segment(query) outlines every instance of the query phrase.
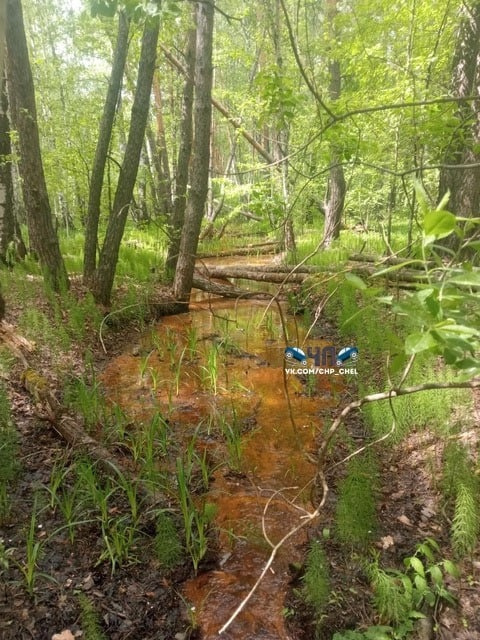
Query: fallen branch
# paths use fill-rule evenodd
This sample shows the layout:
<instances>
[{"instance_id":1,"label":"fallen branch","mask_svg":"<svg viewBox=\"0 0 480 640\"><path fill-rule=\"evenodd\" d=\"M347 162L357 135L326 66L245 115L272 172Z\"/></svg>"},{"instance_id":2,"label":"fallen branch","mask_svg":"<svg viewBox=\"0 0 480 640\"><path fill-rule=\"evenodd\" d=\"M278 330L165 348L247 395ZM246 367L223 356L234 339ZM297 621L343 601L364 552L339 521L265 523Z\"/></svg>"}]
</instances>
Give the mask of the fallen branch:
<instances>
[{"instance_id":1,"label":"fallen branch","mask_svg":"<svg viewBox=\"0 0 480 640\"><path fill-rule=\"evenodd\" d=\"M224 279L229 278L244 279L254 281L277 283L282 283L285 277L284 273L278 272L255 270L248 267L246 269L241 267L207 267L199 270L200 277L220 278ZM297 273L289 278L289 283L303 283L308 274Z\"/></svg>"},{"instance_id":2,"label":"fallen branch","mask_svg":"<svg viewBox=\"0 0 480 640\"><path fill-rule=\"evenodd\" d=\"M0 341L3 342L12 353L21 360L23 365L27 368L28 364L24 352L30 353L34 351L35 347L34 343L28 340L23 336L17 333L14 326L4 321L0 321Z\"/></svg>"},{"instance_id":3,"label":"fallen branch","mask_svg":"<svg viewBox=\"0 0 480 640\"><path fill-rule=\"evenodd\" d=\"M197 274L193 279L193 287L221 297L249 299L268 300L272 299L272 295L265 292L258 292L242 289L229 284L221 284L210 279L201 276Z\"/></svg>"},{"instance_id":4,"label":"fallen branch","mask_svg":"<svg viewBox=\"0 0 480 640\"><path fill-rule=\"evenodd\" d=\"M337 416L330 427L318 451L317 465L320 478L323 476L323 468L328 447L343 421L352 410L360 408L365 404L385 400L391 400L393 398L429 390L453 389L462 388L472 389L480 388L480 379L463 382L448 382L428 383L402 388L393 388L388 391L370 394L348 404Z\"/></svg>"},{"instance_id":5,"label":"fallen branch","mask_svg":"<svg viewBox=\"0 0 480 640\"><path fill-rule=\"evenodd\" d=\"M245 255L269 254L278 252L280 249L280 243L276 241L247 245L243 247L233 248L228 250L205 253L197 253L197 259Z\"/></svg>"}]
</instances>

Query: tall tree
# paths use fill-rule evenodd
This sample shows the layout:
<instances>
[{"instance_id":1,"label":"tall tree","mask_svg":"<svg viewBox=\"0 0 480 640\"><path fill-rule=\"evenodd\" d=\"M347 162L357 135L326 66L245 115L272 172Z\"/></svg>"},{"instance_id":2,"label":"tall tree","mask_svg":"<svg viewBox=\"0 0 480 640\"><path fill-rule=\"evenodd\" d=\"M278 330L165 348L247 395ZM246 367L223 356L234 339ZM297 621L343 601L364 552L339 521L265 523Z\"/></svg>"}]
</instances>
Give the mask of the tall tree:
<instances>
[{"instance_id":1,"label":"tall tree","mask_svg":"<svg viewBox=\"0 0 480 640\"><path fill-rule=\"evenodd\" d=\"M339 237L344 205L346 186L342 161L342 152L337 143L333 140L330 144L330 167L325 204L325 222L323 238L323 246L328 247L334 239ZM339 99L341 92L341 73L339 61L334 54L329 61L329 98L333 102ZM326 0L326 14L330 43L334 43L337 37L335 19L337 12L337 0Z\"/></svg>"},{"instance_id":2,"label":"tall tree","mask_svg":"<svg viewBox=\"0 0 480 640\"><path fill-rule=\"evenodd\" d=\"M11 166L11 155L10 128L8 114L8 102L6 90L6 85L0 86L0 96L0 260L6 263L7 255L7 249L14 237L13 189Z\"/></svg>"},{"instance_id":3,"label":"tall tree","mask_svg":"<svg viewBox=\"0 0 480 640\"><path fill-rule=\"evenodd\" d=\"M458 103L456 117L458 122L446 151L444 161L447 166L441 170L439 184L439 198L450 190L449 209L455 214L464 217L478 215L480 208L480 107L478 98L480 97L480 0L475 0L469 3L462 3L459 26L454 55L452 77L452 94L462 100ZM449 239L450 242L458 242L458 238L452 235ZM472 97L477 97L477 100L466 100ZM478 165L470 167L463 166L468 164Z\"/></svg>"},{"instance_id":4,"label":"tall tree","mask_svg":"<svg viewBox=\"0 0 480 640\"><path fill-rule=\"evenodd\" d=\"M20 154L19 169L22 180L23 197L26 210L30 244L37 254L44 271L45 279L52 288L57 291L68 287L68 279L57 236L54 228L43 168L38 129L34 87L29 58L21 4L20 0L7 0L7 20L8 26L6 36L8 57L8 72L13 120L18 133Z\"/></svg>"},{"instance_id":5,"label":"tall tree","mask_svg":"<svg viewBox=\"0 0 480 640\"><path fill-rule=\"evenodd\" d=\"M197 25L196 44L195 79L194 136L190 178L190 186L173 288L176 299L180 302L188 303L192 286L196 254L208 190L208 181L210 150L210 139L212 108L211 102L213 73L212 59L214 9L213 0L206 0L196 3L196 21Z\"/></svg>"},{"instance_id":6,"label":"tall tree","mask_svg":"<svg viewBox=\"0 0 480 640\"><path fill-rule=\"evenodd\" d=\"M4 153L4 128L8 126L6 112L4 108L3 96L4 90L3 84L4 74L5 33L6 27L6 0L0 0L0 94L2 101L0 108L0 203L0 227L2 224L2 220L8 215L9 197L9 185L11 187L11 174L10 167L8 167L10 181L8 184L8 176L4 175L5 160L1 157ZM3 296L0 290L0 320L2 320L5 314L5 302ZM0 235L4 231L0 228ZM4 251L1 246L0 251Z\"/></svg>"},{"instance_id":7,"label":"tall tree","mask_svg":"<svg viewBox=\"0 0 480 640\"><path fill-rule=\"evenodd\" d=\"M147 18L143 32L138 74L134 100L132 107L129 132L122 165L115 194L112 211L109 220L93 283L92 290L96 300L105 305L109 303L114 279L120 246L124 231L129 209L132 202L133 190L135 184L144 138L150 103L150 98L155 64L159 30L159 16Z\"/></svg>"},{"instance_id":8,"label":"tall tree","mask_svg":"<svg viewBox=\"0 0 480 640\"><path fill-rule=\"evenodd\" d=\"M96 266L96 262L101 199L105 169L115 116L121 88L128 48L129 20L123 11L119 11L118 20L118 32L107 93L104 105L90 181L84 248L84 268L83 275L86 280L92 279Z\"/></svg>"},{"instance_id":9,"label":"tall tree","mask_svg":"<svg viewBox=\"0 0 480 640\"><path fill-rule=\"evenodd\" d=\"M180 140L175 181L175 191L172 211L170 219L169 232L170 236L165 267L168 279L173 280L176 268L180 247L181 235L185 217L189 168L192 149L193 127L193 104L196 44L196 29L192 28L188 30L187 41L187 46L185 55L186 71L183 93L180 129Z\"/></svg>"}]
</instances>

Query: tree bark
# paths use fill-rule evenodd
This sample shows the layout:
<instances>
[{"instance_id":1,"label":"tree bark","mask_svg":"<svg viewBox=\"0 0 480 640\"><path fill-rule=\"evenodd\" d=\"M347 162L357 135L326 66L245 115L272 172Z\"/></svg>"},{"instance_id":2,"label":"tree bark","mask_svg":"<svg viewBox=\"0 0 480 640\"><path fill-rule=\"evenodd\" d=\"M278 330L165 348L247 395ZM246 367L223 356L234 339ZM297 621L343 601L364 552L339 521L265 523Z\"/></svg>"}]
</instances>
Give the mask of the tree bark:
<instances>
[{"instance_id":1,"label":"tree bark","mask_svg":"<svg viewBox=\"0 0 480 640\"><path fill-rule=\"evenodd\" d=\"M7 0L0 0L0 91L2 90L4 78L5 58L5 36L6 30L7 8Z\"/></svg>"},{"instance_id":2,"label":"tree bark","mask_svg":"<svg viewBox=\"0 0 480 640\"><path fill-rule=\"evenodd\" d=\"M461 20L458 32L453 62L452 81L452 95L459 98L466 98L473 95L480 96L480 0L475 0L469 4L463 3L461 10ZM480 154L478 150L480 142L480 111L478 99L458 102L457 116L459 124L454 133L445 154L444 163L450 165L462 165L480 162ZM448 209L457 216L470 217L478 214L480 207L480 166L471 168L455 169L442 169L440 173L439 186L439 200L450 190ZM461 240L453 234L444 243L452 248L458 248Z\"/></svg>"},{"instance_id":3,"label":"tree bark","mask_svg":"<svg viewBox=\"0 0 480 640\"><path fill-rule=\"evenodd\" d=\"M136 179L145 132L149 108L159 30L159 18L155 17L144 25L137 83L132 109L130 126L126 148L115 195L112 212L109 221L96 272L92 289L96 301L105 305L109 305L118 258L119 251Z\"/></svg>"},{"instance_id":4,"label":"tree bark","mask_svg":"<svg viewBox=\"0 0 480 640\"><path fill-rule=\"evenodd\" d=\"M7 250L14 237L13 189L11 166L11 155L10 130L8 115L8 102L6 90L6 85L0 88L0 193L0 260L7 264ZM4 71L0 69L0 75Z\"/></svg>"},{"instance_id":5,"label":"tree bark","mask_svg":"<svg viewBox=\"0 0 480 640\"><path fill-rule=\"evenodd\" d=\"M185 84L183 89L182 112L180 127L180 143L178 155L175 184L175 192L169 230L170 237L165 266L166 275L168 280L173 281L178 259L182 229L184 223L186 204L189 167L192 149L193 133L193 104L196 46L196 28L190 28L188 34L188 42L185 56L186 66Z\"/></svg>"},{"instance_id":6,"label":"tree bark","mask_svg":"<svg viewBox=\"0 0 480 640\"><path fill-rule=\"evenodd\" d=\"M8 73L10 85L13 121L18 132L20 156L19 165L30 243L37 254L44 271L45 282L55 290L59 291L68 287L68 277L60 250L58 239L54 228L43 168L38 129L34 87L24 26L22 8L20 0L7 0L7 16L8 26L6 34L8 58Z\"/></svg>"},{"instance_id":7,"label":"tree bark","mask_svg":"<svg viewBox=\"0 0 480 640\"><path fill-rule=\"evenodd\" d=\"M129 20L123 11L119 12L118 32L110 78L101 121L94 160L91 174L85 232L84 251L84 261L83 274L86 281L93 277L96 266L98 231L104 175L118 100L121 89L128 48Z\"/></svg>"},{"instance_id":8,"label":"tree bark","mask_svg":"<svg viewBox=\"0 0 480 640\"><path fill-rule=\"evenodd\" d=\"M331 167L328 180L327 193L325 204L325 224L323 238L323 246L328 247L334 239L339 237L344 206L346 187L343 167L341 163L341 151L336 143L332 141L330 149L330 163ZM340 62L333 58L329 64L330 79L329 92L330 100L335 101L341 96L341 77ZM336 31L334 21L337 14L337 0L326 0L326 14L330 38L334 41L336 37Z\"/></svg>"},{"instance_id":9,"label":"tree bark","mask_svg":"<svg viewBox=\"0 0 480 640\"><path fill-rule=\"evenodd\" d=\"M155 111L157 128L156 143L156 148L155 152L158 157L158 162L157 177L158 183L157 187L162 205L162 213L169 215L172 209L171 186L171 181L170 170L165 133L163 117L163 104L158 69L153 77L153 89L155 104Z\"/></svg>"},{"instance_id":10,"label":"tree bark","mask_svg":"<svg viewBox=\"0 0 480 640\"><path fill-rule=\"evenodd\" d=\"M193 281L193 275L200 231L208 189L208 176L210 149L211 114L212 110L211 97L213 73L212 66L212 53L214 6L212 0L206 0L197 3L197 26L196 49L195 82L195 102L193 156L192 161L190 183L191 187L188 199L173 287L174 295L178 301L188 304Z\"/></svg>"}]
</instances>

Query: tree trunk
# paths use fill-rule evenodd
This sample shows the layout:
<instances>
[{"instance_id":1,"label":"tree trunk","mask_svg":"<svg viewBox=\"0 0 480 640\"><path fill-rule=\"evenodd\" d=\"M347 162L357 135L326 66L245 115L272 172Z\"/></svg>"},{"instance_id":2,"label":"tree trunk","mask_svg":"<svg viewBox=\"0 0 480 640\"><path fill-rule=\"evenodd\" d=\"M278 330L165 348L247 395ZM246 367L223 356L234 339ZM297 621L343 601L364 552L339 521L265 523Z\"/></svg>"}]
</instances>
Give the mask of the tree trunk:
<instances>
[{"instance_id":1,"label":"tree trunk","mask_svg":"<svg viewBox=\"0 0 480 640\"><path fill-rule=\"evenodd\" d=\"M183 91L182 112L180 127L180 145L178 155L175 185L175 192L169 230L170 238L165 266L166 275L168 280L173 281L175 273L180 247L181 234L185 216L189 167L192 149L193 129L193 103L196 45L196 28L191 28L188 33L188 42L185 57L187 67Z\"/></svg>"},{"instance_id":2,"label":"tree trunk","mask_svg":"<svg viewBox=\"0 0 480 640\"><path fill-rule=\"evenodd\" d=\"M323 238L323 246L328 247L334 239L339 237L345 199L346 185L343 168L341 164L342 156L341 151L336 143L332 142L330 148L330 162L331 168L329 174L325 204L325 224ZM333 58L329 64L330 78L329 91L330 100L335 101L340 97L341 89L341 77L340 62ZM337 14L337 0L326 0L326 14L330 38L333 42L337 36L334 21Z\"/></svg>"},{"instance_id":3,"label":"tree trunk","mask_svg":"<svg viewBox=\"0 0 480 640\"><path fill-rule=\"evenodd\" d=\"M454 56L452 78L452 95L459 98L465 98L475 95L480 96L480 1L476 0L468 4L462 4L461 20L458 32ZM448 166L480 163L480 154L478 150L480 142L480 110L478 101L469 100L458 103L457 116L459 123L446 151L444 161ZM457 216L470 217L478 214L480 207L480 166L470 168L446 168L441 170L439 184L439 198L443 197L446 192L450 191L448 209ZM445 243L452 248L458 248L461 239L452 234Z\"/></svg>"},{"instance_id":4,"label":"tree trunk","mask_svg":"<svg viewBox=\"0 0 480 640\"><path fill-rule=\"evenodd\" d=\"M144 25L137 83L132 109L130 126L126 148L115 195L112 212L110 217L95 276L92 290L96 301L105 305L109 304L116 268L120 246L130 205L132 200L133 190L135 184L147 122L159 31L159 20L157 16L149 21Z\"/></svg>"},{"instance_id":5,"label":"tree trunk","mask_svg":"<svg viewBox=\"0 0 480 640\"><path fill-rule=\"evenodd\" d=\"M172 209L171 186L171 179L164 124L163 117L163 104L158 71L154 74L153 83L153 89L156 111L157 136L156 137L156 148L155 152L158 157L158 188L163 214L170 214Z\"/></svg>"},{"instance_id":6,"label":"tree trunk","mask_svg":"<svg viewBox=\"0 0 480 640\"><path fill-rule=\"evenodd\" d=\"M0 0L0 91L2 90L4 77L4 72L5 64L4 66L5 52L5 36L6 30L7 8L7 0Z\"/></svg>"},{"instance_id":7,"label":"tree trunk","mask_svg":"<svg viewBox=\"0 0 480 640\"><path fill-rule=\"evenodd\" d=\"M42 162L37 119L34 88L24 27L22 8L20 0L8 0L7 7L8 26L6 35L8 58L8 72L10 84L13 121L18 132L20 154L19 169L22 180L22 187L31 247L36 251L43 269L46 282L56 291L68 288L68 278L53 223Z\"/></svg>"},{"instance_id":8,"label":"tree trunk","mask_svg":"<svg viewBox=\"0 0 480 640\"><path fill-rule=\"evenodd\" d=\"M207 0L197 3L197 32L196 45L194 131L193 153L190 180L191 186L187 204L173 288L175 297L178 301L188 303L192 285L195 262L195 255L197 250L200 231L208 189L208 177L210 146L210 136L212 109L211 101L212 81L212 50L214 6L212 0Z\"/></svg>"},{"instance_id":9,"label":"tree trunk","mask_svg":"<svg viewBox=\"0 0 480 640\"><path fill-rule=\"evenodd\" d=\"M84 246L84 262L83 273L85 281L91 279L95 273L96 264L97 248L102 189L104 180L104 175L115 115L122 83L128 48L129 21L122 10L119 14L118 32L109 83L102 116L92 170L90 183Z\"/></svg>"},{"instance_id":10,"label":"tree trunk","mask_svg":"<svg viewBox=\"0 0 480 640\"><path fill-rule=\"evenodd\" d=\"M0 99L0 260L7 264L7 250L14 237L13 191L11 164L11 151L9 119L7 114L8 110L8 101L5 85L0 90L1 94ZM0 72L3 76L3 69Z\"/></svg>"}]
</instances>

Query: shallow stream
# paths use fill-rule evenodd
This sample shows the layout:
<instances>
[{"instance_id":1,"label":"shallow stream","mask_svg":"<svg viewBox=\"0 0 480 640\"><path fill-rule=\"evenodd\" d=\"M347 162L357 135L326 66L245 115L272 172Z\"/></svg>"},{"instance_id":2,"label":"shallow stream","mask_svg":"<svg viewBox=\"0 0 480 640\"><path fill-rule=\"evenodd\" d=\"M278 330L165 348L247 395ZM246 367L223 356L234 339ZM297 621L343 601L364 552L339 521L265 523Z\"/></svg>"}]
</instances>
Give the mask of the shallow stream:
<instances>
[{"instance_id":1,"label":"shallow stream","mask_svg":"<svg viewBox=\"0 0 480 640\"><path fill-rule=\"evenodd\" d=\"M192 439L210 464L210 481L207 495L201 498L216 506L214 522L218 535L218 552L216 565L185 584L183 595L189 604L192 623L197 624L206 640L218 637L218 632L258 578L274 544L302 520L302 508L310 509L311 482L316 469L306 454L314 451L315 439L323 425L322 418L327 408L335 405L343 384L339 377L320 375L284 375L284 350L286 345L278 310L273 306L266 311L267 302L226 300L198 300L189 313L164 318L123 355L111 361L104 371L102 381L109 399L119 404L138 428L157 411L166 417L173 442L185 450ZM283 546L252 599L222 636L231 640L288 640L285 625L285 597L292 574L288 566L302 561L306 548L306 533L301 533ZM302 345L304 331L286 314L289 345ZM322 341L308 338L311 347L324 345ZM287 383L291 409L287 402L284 379Z\"/></svg>"}]
</instances>

